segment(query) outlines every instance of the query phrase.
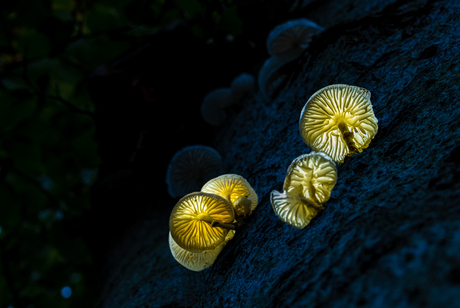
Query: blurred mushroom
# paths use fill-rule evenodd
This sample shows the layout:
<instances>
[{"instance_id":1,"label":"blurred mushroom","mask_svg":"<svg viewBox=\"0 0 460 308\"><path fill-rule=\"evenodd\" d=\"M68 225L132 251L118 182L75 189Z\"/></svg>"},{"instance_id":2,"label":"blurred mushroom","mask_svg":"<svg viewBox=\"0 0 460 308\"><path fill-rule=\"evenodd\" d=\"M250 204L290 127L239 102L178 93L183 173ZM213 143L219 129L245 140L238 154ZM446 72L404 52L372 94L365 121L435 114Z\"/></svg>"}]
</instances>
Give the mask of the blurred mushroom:
<instances>
[{"instance_id":1,"label":"blurred mushroom","mask_svg":"<svg viewBox=\"0 0 460 308\"><path fill-rule=\"evenodd\" d=\"M235 98L235 99L239 100L245 95L253 91L254 87L254 77L251 75L247 73L242 73L233 80L231 84L231 89L232 93Z\"/></svg>"},{"instance_id":2,"label":"blurred mushroom","mask_svg":"<svg viewBox=\"0 0 460 308\"><path fill-rule=\"evenodd\" d=\"M271 203L274 211L281 220L299 229L302 229L309 224L311 220L319 211L323 209L323 204L329 200L331 192L337 181L337 172L335 164L331 158L323 153L316 153L312 151L311 153L302 155L293 160L293 161L288 169L283 188L285 192L272 191L271 196Z\"/></svg>"},{"instance_id":3,"label":"blurred mushroom","mask_svg":"<svg viewBox=\"0 0 460 308\"><path fill-rule=\"evenodd\" d=\"M307 102L302 111L300 117L300 133L304 141L312 150L326 153L335 161L339 163L343 163L345 158L361 152L368 147L378 130L378 121L374 114L370 98L371 94L368 90L359 87L340 84L325 87L313 94Z\"/></svg>"},{"instance_id":4,"label":"blurred mushroom","mask_svg":"<svg viewBox=\"0 0 460 308\"><path fill-rule=\"evenodd\" d=\"M214 249L224 242L229 229L234 229L233 221L235 217L233 207L227 200L220 196L201 192L195 192L185 196L179 200L173 209L170 216L169 225L171 235L175 242L182 248L191 252L201 252Z\"/></svg>"},{"instance_id":5,"label":"blurred mushroom","mask_svg":"<svg viewBox=\"0 0 460 308\"><path fill-rule=\"evenodd\" d=\"M235 98L232 94L231 90L227 88L218 88L208 93L203 100L201 107L201 113L204 120L209 124L215 126L219 126L225 121L226 117L226 113L224 109L230 106L235 103Z\"/></svg>"},{"instance_id":6,"label":"blurred mushroom","mask_svg":"<svg viewBox=\"0 0 460 308\"><path fill-rule=\"evenodd\" d=\"M215 261L217 257L229 240L233 238L235 233L234 230L230 230L227 235L224 242L215 248L216 249L196 253L188 251L180 247L174 240L171 235L171 232L169 232L169 244L170 250L172 254L176 261L186 268L193 271L201 271L211 266Z\"/></svg>"},{"instance_id":7,"label":"blurred mushroom","mask_svg":"<svg viewBox=\"0 0 460 308\"><path fill-rule=\"evenodd\" d=\"M309 45L313 36L324 29L312 21L304 18L300 19L292 20L277 26L269 34L267 40L267 47L268 53L272 56L284 56L288 53L292 53L293 51L297 51L298 55Z\"/></svg>"},{"instance_id":8,"label":"blurred mushroom","mask_svg":"<svg viewBox=\"0 0 460 308\"><path fill-rule=\"evenodd\" d=\"M210 180L202 187L201 191L204 192L218 195L224 198L231 203L234 207L237 215L243 217L243 218L249 216L254 211L258 204L258 196L247 180L242 176L235 174L225 174Z\"/></svg>"},{"instance_id":9,"label":"blurred mushroom","mask_svg":"<svg viewBox=\"0 0 460 308\"><path fill-rule=\"evenodd\" d=\"M218 152L207 146L196 145L183 148L176 153L171 160L167 171L166 180L169 194L174 198L181 196L194 191L198 191L203 184L210 179L222 173L222 159Z\"/></svg>"},{"instance_id":10,"label":"blurred mushroom","mask_svg":"<svg viewBox=\"0 0 460 308\"><path fill-rule=\"evenodd\" d=\"M258 81L259 88L261 92L265 98L270 99L276 90L280 85L287 77L287 75L280 72L280 69L286 64L293 60L292 58L288 57L271 57L267 60L266 60L259 72Z\"/></svg>"}]
</instances>

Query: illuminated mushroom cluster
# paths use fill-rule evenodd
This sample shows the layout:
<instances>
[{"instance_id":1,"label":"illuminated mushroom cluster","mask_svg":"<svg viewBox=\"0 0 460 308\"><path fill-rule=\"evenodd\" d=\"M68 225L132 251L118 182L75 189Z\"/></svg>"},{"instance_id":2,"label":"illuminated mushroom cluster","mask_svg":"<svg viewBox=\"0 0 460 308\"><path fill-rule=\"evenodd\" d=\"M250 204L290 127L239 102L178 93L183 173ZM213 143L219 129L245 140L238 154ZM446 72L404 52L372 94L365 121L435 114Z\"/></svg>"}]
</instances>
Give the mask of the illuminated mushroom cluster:
<instances>
[{"instance_id":1,"label":"illuminated mushroom cluster","mask_svg":"<svg viewBox=\"0 0 460 308\"><path fill-rule=\"evenodd\" d=\"M261 93L269 99L288 75L281 73L281 68L286 64L298 58L307 47L311 41L313 36L324 29L312 21L305 18L292 20L277 26L269 34L267 40L267 51L271 57L263 65L259 73L258 82Z\"/></svg>"},{"instance_id":2,"label":"illuminated mushroom cluster","mask_svg":"<svg viewBox=\"0 0 460 308\"><path fill-rule=\"evenodd\" d=\"M318 212L323 209L323 204L329 200L331 191L337 182L337 170L334 162L343 163L345 158L361 152L368 147L378 130L378 121L374 114L370 98L370 91L359 87L341 84L337 84L322 88L311 96L302 110L299 123L301 136L313 151L308 154L302 155L295 159L288 169L283 188L284 192L272 191L270 200L274 211L282 221L300 229L308 225Z\"/></svg>"},{"instance_id":3,"label":"illuminated mushroom cluster","mask_svg":"<svg viewBox=\"0 0 460 308\"><path fill-rule=\"evenodd\" d=\"M180 199L173 209L169 221L169 243L172 256L182 265L191 271L200 271L212 265L228 241L232 239L238 226L242 223L242 219L250 215L257 206L258 202L257 195L251 186L242 176L234 174L225 174L209 181L203 186L200 192L193 192Z\"/></svg>"},{"instance_id":4,"label":"illuminated mushroom cluster","mask_svg":"<svg viewBox=\"0 0 460 308\"><path fill-rule=\"evenodd\" d=\"M218 88L208 93L203 99L201 107L201 113L205 122L214 126L220 126L225 120L227 115L226 110L240 101L244 96L253 91L254 85L254 77L247 73L242 73L232 81L230 88Z\"/></svg>"}]
</instances>

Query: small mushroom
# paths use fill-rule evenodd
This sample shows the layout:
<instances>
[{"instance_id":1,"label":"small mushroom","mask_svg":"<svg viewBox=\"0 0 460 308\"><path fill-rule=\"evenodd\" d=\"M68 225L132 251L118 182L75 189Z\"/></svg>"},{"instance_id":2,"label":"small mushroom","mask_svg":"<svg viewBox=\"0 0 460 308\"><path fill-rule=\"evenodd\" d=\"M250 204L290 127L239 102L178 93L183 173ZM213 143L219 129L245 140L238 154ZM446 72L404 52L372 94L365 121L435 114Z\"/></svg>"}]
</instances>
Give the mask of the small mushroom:
<instances>
[{"instance_id":1,"label":"small mushroom","mask_svg":"<svg viewBox=\"0 0 460 308\"><path fill-rule=\"evenodd\" d=\"M269 34L267 40L267 47L268 53L272 56L283 56L293 51L298 51L298 56L309 44L313 36L324 29L312 21L304 18L300 19L292 20L277 26Z\"/></svg>"},{"instance_id":2,"label":"small mushroom","mask_svg":"<svg viewBox=\"0 0 460 308\"><path fill-rule=\"evenodd\" d=\"M196 253L188 251L179 246L174 240L171 235L171 232L169 232L169 244L171 252L176 261L177 261L183 266L190 270L195 271L201 271L211 266L215 261L218 256L229 240L233 238L235 233L234 230L230 230L227 235L224 242L215 248L216 249Z\"/></svg>"},{"instance_id":3,"label":"small mushroom","mask_svg":"<svg viewBox=\"0 0 460 308\"><path fill-rule=\"evenodd\" d=\"M217 151L207 146L196 145L183 148L174 155L169 164L166 177L166 182L168 186L168 193L174 198L181 196L194 191L198 191L203 184L210 179L222 173L222 159Z\"/></svg>"},{"instance_id":4,"label":"small mushroom","mask_svg":"<svg viewBox=\"0 0 460 308\"><path fill-rule=\"evenodd\" d=\"M232 94L231 90L227 88L218 88L208 93L203 100L201 107L201 113L204 120L209 124L215 126L219 126L224 122L226 118L226 114L225 109L235 103L235 98Z\"/></svg>"},{"instance_id":5,"label":"small mushroom","mask_svg":"<svg viewBox=\"0 0 460 308\"><path fill-rule=\"evenodd\" d=\"M307 102L302 111L300 117L300 133L304 141L312 150L326 153L335 161L339 163L343 163L345 158L361 152L368 147L371 141L378 131L378 121L374 114L370 99L371 93L366 89L355 86L340 84L325 87L313 94Z\"/></svg>"},{"instance_id":6,"label":"small mushroom","mask_svg":"<svg viewBox=\"0 0 460 308\"><path fill-rule=\"evenodd\" d=\"M272 191L271 196L271 203L274 211L279 216L281 220L299 229L302 229L309 224L311 220L319 211L323 209L323 204L329 200L331 192L336 183L337 177L337 172L335 164L329 156L323 153L316 153L312 151L311 153L302 155L293 160L293 161L288 169L283 188L285 192Z\"/></svg>"},{"instance_id":7,"label":"small mushroom","mask_svg":"<svg viewBox=\"0 0 460 308\"><path fill-rule=\"evenodd\" d=\"M202 187L201 191L204 192L218 195L224 198L234 206L237 216L243 217L243 218L248 216L254 211L258 204L258 196L247 180L242 176L235 174L225 174L210 180Z\"/></svg>"},{"instance_id":8,"label":"small mushroom","mask_svg":"<svg viewBox=\"0 0 460 308\"><path fill-rule=\"evenodd\" d=\"M245 95L253 91L254 87L254 77L251 75L247 73L242 73L233 80L231 84L231 88L232 94L235 98L235 99L239 100Z\"/></svg>"},{"instance_id":9,"label":"small mushroom","mask_svg":"<svg viewBox=\"0 0 460 308\"><path fill-rule=\"evenodd\" d=\"M286 64L294 59L290 57L271 57L266 60L259 72L258 78L258 82L259 88L263 96L268 99L271 98L274 93L281 84L287 77L287 75L281 72L281 68Z\"/></svg>"},{"instance_id":10,"label":"small mushroom","mask_svg":"<svg viewBox=\"0 0 460 308\"><path fill-rule=\"evenodd\" d=\"M191 252L202 252L214 249L224 242L229 229L234 228L233 222L235 217L233 207L227 200L220 196L201 192L195 192L187 195L180 199L173 209L170 217L169 224L171 235L175 242L182 248Z\"/></svg>"}]
</instances>

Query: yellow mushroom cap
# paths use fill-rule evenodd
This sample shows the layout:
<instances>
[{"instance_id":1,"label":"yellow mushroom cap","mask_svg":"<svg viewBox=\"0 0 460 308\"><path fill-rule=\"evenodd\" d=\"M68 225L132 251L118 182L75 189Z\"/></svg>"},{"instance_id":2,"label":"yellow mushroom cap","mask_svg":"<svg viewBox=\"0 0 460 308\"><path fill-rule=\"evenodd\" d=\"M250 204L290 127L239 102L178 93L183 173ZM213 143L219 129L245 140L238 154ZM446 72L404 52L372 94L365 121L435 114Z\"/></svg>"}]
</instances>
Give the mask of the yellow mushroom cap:
<instances>
[{"instance_id":1,"label":"yellow mushroom cap","mask_svg":"<svg viewBox=\"0 0 460 308\"><path fill-rule=\"evenodd\" d=\"M337 170L334 162L327 154L312 152L300 156L293 160L288 169L283 188L285 191L290 192L299 187L301 187L302 194L306 199L310 193L306 190L314 191L313 199L321 205L329 200L331 192L337 181Z\"/></svg>"},{"instance_id":2,"label":"yellow mushroom cap","mask_svg":"<svg viewBox=\"0 0 460 308\"><path fill-rule=\"evenodd\" d=\"M195 271L201 271L211 266L215 261L217 257L229 240L231 240L234 236L235 232L234 230L230 230L227 235L224 242L217 246L215 249L196 253L188 251L179 246L174 240L171 235L171 232L169 232L169 244L171 252L176 261L177 261L183 266L190 270Z\"/></svg>"},{"instance_id":3,"label":"yellow mushroom cap","mask_svg":"<svg viewBox=\"0 0 460 308\"><path fill-rule=\"evenodd\" d=\"M334 161L342 164L346 156L350 156L368 147L371 141L376 134L378 129L378 121L374 114L370 99L371 95L370 91L359 87L340 84L325 87L313 94L307 102L302 111L300 117L300 133L305 143L315 151L327 153ZM345 129L352 133L352 138L356 151L350 151L339 125L342 125L342 130Z\"/></svg>"},{"instance_id":4,"label":"yellow mushroom cap","mask_svg":"<svg viewBox=\"0 0 460 308\"><path fill-rule=\"evenodd\" d=\"M234 220L234 211L232 205L225 199L217 195L200 192L196 192L187 195L180 199L173 209L170 218L169 225L172 237L177 244L184 249L193 252L201 252L214 249L224 241L229 230L218 227L212 227L211 224L214 220L221 223L232 223Z\"/></svg>"},{"instance_id":5,"label":"yellow mushroom cap","mask_svg":"<svg viewBox=\"0 0 460 308\"><path fill-rule=\"evenodd\" d=\"M201 191L203 192L215 194L225 198L234 206L235 201L241 197L248 197L251 201L251 211L254 211L258 204L258 197L256 193L247 180L243 177L239 175L235 174L225 174L210 180L202 187Z\"/></svg>"},{"instance_id":6,"label":"yellow mushroom cap","mask_svg":"<svg viewBox=\"0 0 460 308\"><path fill-rule=\"evenodd\" d=\"M306 201L301 194L293 192L285 192L281 193L275 190L271 192L270 199L273 209L276 214L282 221L299 229L302 229L309 224L312 218L315 217L318 212L318 210L312 207L306 206Z\"/></svg>"},{"instance_id":7,"label":"yellow mushroom cap","mask_svg":"<svg viewBox=\"0 0 460 308\"><path fill-rule=\"evenodd\" d=\"M302 155L293 160L293 161L288 169L283 188L285 192L272 191L270 200L274 211L281 220L299 229L303 228L309 224L312 218L316 216L323 203L329 200L331 191L335 185L337 180L337 170L335 164L329 156L323 153L312 153Z\"/></svg>"}]
</instances>

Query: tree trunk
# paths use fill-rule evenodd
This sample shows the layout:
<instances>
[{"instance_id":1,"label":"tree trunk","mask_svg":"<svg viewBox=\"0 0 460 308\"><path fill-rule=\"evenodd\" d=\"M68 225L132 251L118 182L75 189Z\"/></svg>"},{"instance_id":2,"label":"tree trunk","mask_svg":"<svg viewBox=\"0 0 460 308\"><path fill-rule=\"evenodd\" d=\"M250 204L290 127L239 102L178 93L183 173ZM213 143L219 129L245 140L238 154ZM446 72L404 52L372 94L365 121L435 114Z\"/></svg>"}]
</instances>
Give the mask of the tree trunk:
<instances>
[{"instance_id":1,"label":"tree trunk","mask_svg":"<svg viewBox=\"0 0 460 308\"><path fill-rule=\"evenodd\" d=\"M456 307L460 301L460 97L460 3L456 1L348 1L307 1L297 4L293 12L295 18L304 16L317 22L326 29L316 37L301 57L283 68L288 77L271 99L266 99L258 92L247 98L240 112L228 118L215 137L213 145L224 157L227 173L240 174L248 180L259 196L259 205L224 249L212 267L201 272L192 272L179 265L170 254L168 243L168 219L175 200L163 198L167 206L154 206L148 216L132 226L110 252L105 269L107 273L100 307L443 307ZM287 169L293 159L312 150L301 139L298 124L300 113L308 98L319 89L332 84L350 84L368 89L379 126L378 132L368 148L338 166L338 181L324 210L302 231L283 223L274 213L270 201L270 191L281 190ZM152 175L164 179L164 173Z\"/></svg>"}]
</instances>

